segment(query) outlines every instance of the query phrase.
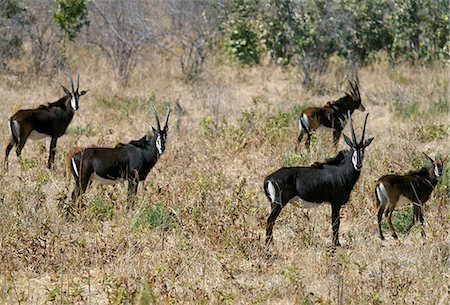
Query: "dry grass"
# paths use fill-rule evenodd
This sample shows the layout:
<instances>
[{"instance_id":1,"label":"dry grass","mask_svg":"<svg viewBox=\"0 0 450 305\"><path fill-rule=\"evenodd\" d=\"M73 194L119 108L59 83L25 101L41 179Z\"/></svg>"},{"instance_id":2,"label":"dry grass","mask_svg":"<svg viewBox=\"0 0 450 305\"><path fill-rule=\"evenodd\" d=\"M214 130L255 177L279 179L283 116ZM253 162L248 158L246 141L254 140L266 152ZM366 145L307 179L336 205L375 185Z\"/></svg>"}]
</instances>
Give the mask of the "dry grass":
<instances>
[{"instance_id":1,"label":"dry grass","mask_svg":"<svg viewBox=\"0 0 450 305\"><path fill-rule=\"evenodd\" d=\"M321 96L302 90L296 70L270 67L243 68L219 67L209 68L201 81L192 86L183 84L175 66L169 62L141 65L128 88L121 88L110 78L111 72L99 57L77 54L71 65L81 74L81 87L92 89L81 101L80 107L66 135L59 140L55 170L46 170L48 144L43 141L27 143L23 153L23 165L11 153L9 173L0 173L0 304L67 304L149 304L154 303L201 304L218 303L241 304L449 304L449 210L448 193L449 171L425 207L426 238L414 229L410 234L400 234L399 240L379 241L373 204L373 182L380 176L389 172L403 172L423 164L420 152L449 154L448 73L443 67L424 68L405 66L393 68L380 63L361 71L361 91L364 104L370 113L367 132L376 139L367 150L361 177L342 213L341 241L345 245L333 252L331 248L330 207L307 210L288 205L275 224L273 246L268 249L263 246L265 222L270 208L262 190L262 180L273 170L288 164L308 164L334 154L330 133L320 131L309 152L294 153L297 134L295 111L299 104L320 105L339 96L344 88L336 85L337 71L332 71L323 78L327 93ZM173 105L178 98L183 110L172 114L166 152L139 189L137 205L130 212L125 209L126 183L111 186L91 185L85 198L86 209L74 209L67 198L63 175L65 153L73 146L101 145L110 146L142 137L148 121L154 122L148 105L153 101L162 114L166 105ZM62 92L58 84L68 82L62 73L50 81L43 79L26 80L16 76L0 75L0 118L4 126L0 141L5 146L8 140L7 119L16 110L55 100ZM363 115L357 111L353 118L357 127L361 126ZM407 206L402 206L398 215L408 213ZM402 226L401 217L397 217L397 226Z\"/></svg>"}]
</instances>

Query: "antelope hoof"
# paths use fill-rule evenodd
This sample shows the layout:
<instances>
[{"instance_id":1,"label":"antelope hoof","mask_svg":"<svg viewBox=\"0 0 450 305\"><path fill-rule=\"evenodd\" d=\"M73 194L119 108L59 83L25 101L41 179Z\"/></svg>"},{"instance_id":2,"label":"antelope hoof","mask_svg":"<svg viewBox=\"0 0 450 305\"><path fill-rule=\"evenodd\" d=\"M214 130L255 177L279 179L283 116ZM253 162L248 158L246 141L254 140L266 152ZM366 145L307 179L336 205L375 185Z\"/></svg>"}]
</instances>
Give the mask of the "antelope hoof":
<instances>
[{"instance_id":1,"label":"antelope hoof","mask_svg":"<svg viewBox=\"0 0 450 305\"><path fill-rule=\"evenodd\" d=\"M393 232L392 237L397 240L398 238L397 234L395 232L394 234Z\"/></svg>"}]
</instances>

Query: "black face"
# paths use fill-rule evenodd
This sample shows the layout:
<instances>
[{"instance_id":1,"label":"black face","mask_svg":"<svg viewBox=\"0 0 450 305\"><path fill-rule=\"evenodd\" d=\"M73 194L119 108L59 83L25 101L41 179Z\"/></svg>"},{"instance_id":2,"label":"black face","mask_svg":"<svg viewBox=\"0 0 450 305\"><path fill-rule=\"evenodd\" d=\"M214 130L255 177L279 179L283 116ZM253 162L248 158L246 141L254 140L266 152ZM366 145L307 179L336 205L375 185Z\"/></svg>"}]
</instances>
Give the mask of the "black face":
<instances>
[{"instance_id":1,"label":"black face","mask_svg":"<svg viewBox=\"0 0 450 305\"><path fill-rule=\"evenodd\" d=\"M157 132L156 139L156 147L160 156L164 151L165 149L165 145L167 136L167 132L164 130L158 133Z\"/></svg>"},{"instance_id":2,"label":"black face","mask_svg":"<svg viewBox=\"0 0 450 305\"><path fill-rule=\"evenodd\" d=\"M366 147L370 145L374 138L371 138L361 143L355 145L348 137L344 135L345 142L349 145L351 149L352 159L352 164L354 168L356 171L360 171L362 167L362 164L364 156L364 151Z\"/></svg>"},{"instance_id":3,"label":"black face","mask_svg":"<svg viewBox=\"0 0 450 305\"><path fill-rule=\"evenodd\" d=\"M76 111L77 110L79 109L79 100L80 96L82 96L86 94L88 90L82 90L80 93L78 90L78 86L76 90L74 90L73 84L71 79L72 88L72 92L63 86L62 87L65 93L70 99L70 105L72 109Z\"/></svg>"}]
</instances>

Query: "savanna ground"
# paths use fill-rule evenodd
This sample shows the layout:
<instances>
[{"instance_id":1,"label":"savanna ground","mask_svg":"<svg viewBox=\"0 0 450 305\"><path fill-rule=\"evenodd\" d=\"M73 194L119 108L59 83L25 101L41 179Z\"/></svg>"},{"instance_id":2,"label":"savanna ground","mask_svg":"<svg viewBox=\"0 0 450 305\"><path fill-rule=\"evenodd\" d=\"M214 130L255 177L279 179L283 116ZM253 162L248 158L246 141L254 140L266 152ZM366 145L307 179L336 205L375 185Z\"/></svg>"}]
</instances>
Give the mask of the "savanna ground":
<instances>
[{"instance_id":1,"label":"savanna ground","mask_svg":"<svg viewBox=\"0 0 450 305\"><path fill-rule=\"evenodd\" d=\"M71 61L70 70L81 75L81 89L90 89L89 93L81 98L80 106L65 136L60 137L54 171L46 168L49 141L28 142L24 149L22 165L11 152L9 173L0 173L0 304L149 304L153 303L194 304L449 304L449 167L425 208L425 238L415 226L409 234L404 231L412 216L410 205L402 205L395 213L394 225L400 234L398 241L393 239L384 225L387 240L381 241L378 236L373 195L374 181L382 175L394 172L402 173L426 164L421 152L449 154L449 71L443 66L426 67L390 66L382 61L360 71L360 87L363 103L370 114L366 134L376 138L366 151L362 174L341 214L341 247L333 251L331 247L330 207L303 209L288 205L277 220L274 230L274 244L267 249L264 244L265 226L270 207L262 189L263 178L283 165L307 165L335 154L330 131L318 131L310 151L294 148L298 132L296 116L303 107L322 104L341 96L346 86L337 66L322 77L323 91L306 91L301 87L298 71L293 68L259 67L255 68L221 67L208 68L201 80L192 85L183 84L175 64L168 62L141 64L126 89L112 81L111 72L98 56L80 54ZM91 185L84 199L86 207L80 209L73 206L67 196L73 187L66 188L63 165L65 153L73 146L109 146L139 138L146 132L146 122L155 123L149 107L153 102L163 118L167 105L173 107L166 151L139 189L137 204L130 210L126 210L126 182L112 186ZM0 74L0 106L2 157L9 138L7 119L16 111L56 100L63 92L59 84L68 85L67 77L62 73L52 79ZM356 111L353 116L357 137L360 133L364 114ZM340 148L346 147L341 138Z\"/></svg>"}]
</instances>

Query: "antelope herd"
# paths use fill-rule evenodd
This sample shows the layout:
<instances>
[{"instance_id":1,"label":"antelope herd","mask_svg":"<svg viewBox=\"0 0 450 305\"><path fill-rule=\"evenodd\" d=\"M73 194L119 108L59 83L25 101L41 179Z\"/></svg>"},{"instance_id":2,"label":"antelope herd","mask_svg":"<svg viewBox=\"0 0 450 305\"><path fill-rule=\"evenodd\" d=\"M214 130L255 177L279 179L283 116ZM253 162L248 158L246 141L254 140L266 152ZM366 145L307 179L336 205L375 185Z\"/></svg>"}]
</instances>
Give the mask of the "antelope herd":
<instances>
[{"instance_id":1,"label":"antelope herd","mask_svg":"<svg viewBox=\"0 0 450 305\"><path fill-rule=\"evenodd\" d=\"M359 81L349 82L351 90L338 100L328 103L323 107L311 107L303 110L298 119L300 133L297 140L297 148L306 134L306 149L310 146L311 132L322 126L333 129L333 142L336 147L348 119L350 123L351 139L344 135L344 139L349 148L338 152L336 156L323 162L316 162L310 166L292 167L282 167L264 179L264 190L271 206L271 211L266 223L266 245L272 241L273 226L282 209L290 202L300 201L305 205L314 207L326 203L331 205L332 246L339 246L340 210L348 201L361 172L365 148L369 146L374 138L365 139L368 114L366 114L360 140L356 138L351 116L355 109L365 111L359 89ZM146 134L138 140L133 140L126 144L120 143L113 148L103 147L81 147L75 146L68 151L65 161L66 184L70 182L70 176L74 176L75 184L72 194L72 200L80 205L82 196L93 179L105 184L113 184L121 180L128 181L128 203L132 204L135 198L139 182L145 180L147 176L165 150L170 112L169 107L162 128L156 110L152 107L157 128L150 126ZM72 78L67 72L72 91L62 85L65 95L55 102L32 109L19 110L9 120L10 140L5 150L4 167L8 171L8 156L14 145L19 159L27 139L51 138L47 167L51 168L54 161L57 141L65 132L79 106L79 98L86 94L87 90L79 92L79 74L76 90ZM392 223L392 214L399 199L404 198L413 203L413 218L409 230L417 221L424 222L423 207L442 175L444 164L448 157L438 157L434 160L425 155L430 162L429 166L400 175L384 175L376 182L375 197L380 238L384 239L381 227L381 221L384 213L393 237L397 238Z\"/></svg>"}]
</instances>

